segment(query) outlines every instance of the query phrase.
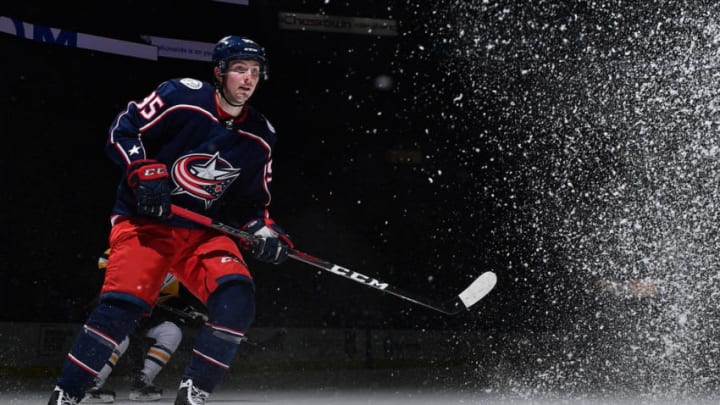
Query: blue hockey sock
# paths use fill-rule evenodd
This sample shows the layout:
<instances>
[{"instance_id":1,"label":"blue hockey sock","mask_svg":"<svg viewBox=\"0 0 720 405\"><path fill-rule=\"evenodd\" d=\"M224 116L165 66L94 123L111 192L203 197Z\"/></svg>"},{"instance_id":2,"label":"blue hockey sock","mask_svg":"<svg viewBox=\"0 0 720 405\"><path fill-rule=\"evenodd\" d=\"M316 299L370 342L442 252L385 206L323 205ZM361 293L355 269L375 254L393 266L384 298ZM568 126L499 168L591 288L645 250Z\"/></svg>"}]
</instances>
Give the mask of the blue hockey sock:
<instances>
[{"instance_id":1,"label":"blue hockey sock","mask_svg":"<svg viewBox=\"0 0 720 405\"><path fill-rule=\"evenodd\" d=\"M125 337L136 328L143 313L142 309L130 303L114 301L116 302L103 302L94 309L78 335L75 339L64 363L57 385L64 389L68 394L76 398L81 399L87 389L93 386L95 378L116 347L120 344Z\"/></svg>"},{"instance_id":2,"label":"blue hockey sock","mask_svg":"<svg viewBox=\"0 0 720 405\"><path fill-rule=\"evenodd\" d=\"M198 336L190 363L185 371L183 379L192 379L195 385L207 392L212 392L225 374L235 356L239 344L244 338L245 333L254 319L255 313L254 291L252 284L240 283L233 283L221 287L212 294L208 300L209 320L201 330Z\"/></svg>"}]
</instances>

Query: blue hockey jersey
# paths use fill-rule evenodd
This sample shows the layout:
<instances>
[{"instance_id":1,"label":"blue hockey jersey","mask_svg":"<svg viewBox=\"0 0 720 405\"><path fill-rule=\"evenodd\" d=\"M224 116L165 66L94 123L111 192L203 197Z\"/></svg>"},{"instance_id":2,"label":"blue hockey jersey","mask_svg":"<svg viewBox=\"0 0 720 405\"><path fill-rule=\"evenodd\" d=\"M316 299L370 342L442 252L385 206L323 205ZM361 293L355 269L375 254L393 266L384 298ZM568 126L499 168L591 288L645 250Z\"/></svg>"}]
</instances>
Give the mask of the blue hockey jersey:
<instances>
[{"instance_id":1,"label":"blue hockey jersey","mask_svg":"<svg viewBox=\"0 0 720 405\"><path fill-rule=\"evenodd\" d=\"M268 208L271 201L270 184L272 176L272 151L277 138L274 128L265 117L251 106L246 104L241 115L236 118L229 117L217 105L215 89L211 84L190 78L167 80L141 102L130 102L111 124L106 150L110 158L125 172L130 163L139 159L154 159L167 165L173 187L172 203L238 227L255 217L268 216ZM125 216L136 216L135 201L124 174L118 188L113 213ZM168 220L171 225L191 228L197 226L180 218L172 217Z\"/></svg>"}]
</instances>

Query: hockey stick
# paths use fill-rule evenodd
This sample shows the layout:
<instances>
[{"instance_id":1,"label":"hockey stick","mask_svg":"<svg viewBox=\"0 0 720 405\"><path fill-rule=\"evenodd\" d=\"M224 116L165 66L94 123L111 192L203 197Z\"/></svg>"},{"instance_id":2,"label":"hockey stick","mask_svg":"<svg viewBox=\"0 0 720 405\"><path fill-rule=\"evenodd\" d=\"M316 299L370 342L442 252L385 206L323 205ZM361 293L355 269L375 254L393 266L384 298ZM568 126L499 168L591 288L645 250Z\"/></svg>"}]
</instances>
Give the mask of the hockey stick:
<instances>
[{"instance_id":1,"label":"hockey stick","mask_svg":"<svg viewBox=\"0 0 720 405\"><path fill-rule=\"evenodd\" d=\"M156 307L173 314L178 317L192 321L194 321L199 318L203 318L203 321L207 321L207 315L198 311L187 312L163 303L157 303ZM198 315L194 316L193 313Z\"/></svg>"},{"instance_id":2,"label":"hockey stick","mask_svg":"<svg viewBox=\"0 0 720 405\"><path fill-rule=\"evenodd\" d=\"M289 257L296 260L365 285L425 307L450 315L456 314L468 309L489 293L494 287L497 281L495 273L489 271L482 274L458 295L443 303L431 303L426 299L413 295L387 283L313 256L295 249L290 249ZM253 244L257 237L249 233L214 220L209 217L199 214L173 204L171 209L173 214L193 222L222 232L237 238L247 240Z\"/></svg>"}]
</instances>

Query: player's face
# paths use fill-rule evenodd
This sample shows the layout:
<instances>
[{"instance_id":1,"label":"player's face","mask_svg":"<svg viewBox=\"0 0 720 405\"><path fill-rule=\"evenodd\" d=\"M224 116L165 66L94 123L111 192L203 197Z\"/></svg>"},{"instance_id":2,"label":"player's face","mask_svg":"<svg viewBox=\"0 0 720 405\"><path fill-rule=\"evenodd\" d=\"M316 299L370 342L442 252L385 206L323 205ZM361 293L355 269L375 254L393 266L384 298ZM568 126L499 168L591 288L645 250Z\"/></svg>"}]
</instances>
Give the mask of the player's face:
<instances>
[{"instance_id":1,"label":"player's face","mask_svg":"<svg viewBox=\"0 0 720 405\"><path fill-rule=\"evenodd\" d=\"M230 62L225 74L225 96L229 98L233 103L240 104L244 104L252 96L259 81L260 75L260 64L252 60L236 60Z\"/></svg>"}]
</instances>

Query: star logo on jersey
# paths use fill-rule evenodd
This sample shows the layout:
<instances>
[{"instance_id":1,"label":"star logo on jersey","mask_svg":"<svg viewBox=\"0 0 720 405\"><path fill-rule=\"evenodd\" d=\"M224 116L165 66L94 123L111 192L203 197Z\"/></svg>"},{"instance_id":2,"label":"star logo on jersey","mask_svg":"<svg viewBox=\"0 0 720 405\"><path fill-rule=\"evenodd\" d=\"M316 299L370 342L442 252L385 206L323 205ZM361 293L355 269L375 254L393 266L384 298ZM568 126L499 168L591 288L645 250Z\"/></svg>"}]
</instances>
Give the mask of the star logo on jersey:
<instances>
[{"instance_id":1,"label":"star logo on jersey","mask_svg":"<svg viewBox=\"0 0 720 405\"><path fill-rule=\"evenodd\" d=\"M135 155L140 153L140 147L137 145L135 145L130 149L128 151L129 156Z\"/></svg>"},{"instance_id":2,"label":"star logo on jersey","mask_svg":"<svg viewBox=\"0 0 720 405\"><path fill-rule=\"evenodd\" d=\"M173 193L174 195L183 194L187 194L193 197L204 201L206 208L210 207L214 201L218 199L236 178L239 176L241 169L232 167L228 162L220 157L218 152L212 155L199 153L184 156L177 160L173 166L172 171L172 177L177 186Z\"/></svg>"}]
</instances>

